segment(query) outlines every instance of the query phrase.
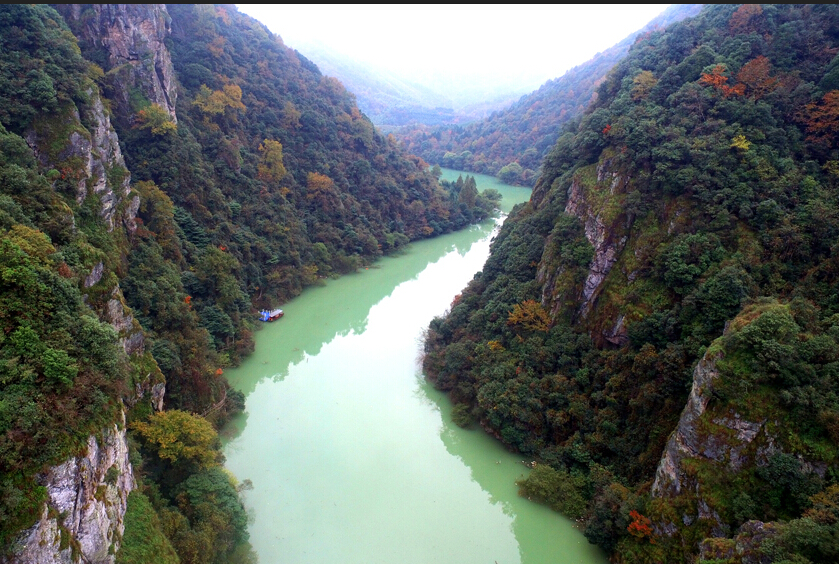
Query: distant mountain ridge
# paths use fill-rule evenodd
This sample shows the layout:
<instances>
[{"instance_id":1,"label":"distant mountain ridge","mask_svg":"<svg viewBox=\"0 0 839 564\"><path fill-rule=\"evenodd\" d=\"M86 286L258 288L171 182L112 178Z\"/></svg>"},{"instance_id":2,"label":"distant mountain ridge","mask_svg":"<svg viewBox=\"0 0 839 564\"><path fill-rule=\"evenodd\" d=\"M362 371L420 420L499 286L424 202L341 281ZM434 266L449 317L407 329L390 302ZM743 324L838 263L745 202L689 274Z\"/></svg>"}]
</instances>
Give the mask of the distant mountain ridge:
<instances>
[{"instance_id":1,"label":"distant mountain ridge","mask_svg":"<svg viewBox=\"0 0 839 564\"><path fill-rule=\"evenodd\" d=\"M497 176L506 182L532 186L538 176L537 172L543 158L556 141L562 126L581 114L594 97L596 88L604 79L611 68L626 55L629 49L641 35L698 14L702 4L673 5L647 25L610 48L598 54L589 61L570 70L561 77L548 81L536 91L521 98L509 108L499 111L480 121L461 126L443 126L413 125L393 132L409 151L419 155L429 162L448 167Z\"/></svg>"},{"instance_id":2,"label":"distant mountain ridge","mask_svg":"<svg viewBox=\"0 0 839 564\"><path fill-rule=\"evenodd\" d=\"M314 43L300 46L298 51L317 65L323 74L338 78L347 89L355 95L359 108L378 126L390 127L414 124L437 125L468 122L488 116L491 112L504 108L517 99L523 92L499 91L487 101L464 103L461 96L445 94L434 88L401 78L388 70L363 64L322 44Z\"/></svg>"}]
</instances>

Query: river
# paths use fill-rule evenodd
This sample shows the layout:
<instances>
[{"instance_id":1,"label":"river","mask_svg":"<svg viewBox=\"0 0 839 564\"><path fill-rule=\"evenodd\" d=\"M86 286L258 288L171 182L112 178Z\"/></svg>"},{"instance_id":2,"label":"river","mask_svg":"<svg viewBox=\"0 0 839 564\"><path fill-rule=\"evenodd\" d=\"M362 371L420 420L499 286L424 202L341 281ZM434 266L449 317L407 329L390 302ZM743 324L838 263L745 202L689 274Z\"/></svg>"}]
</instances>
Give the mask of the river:
<instances>
[{"instance_id":1,"label":"river","mask_svg":"<svg viewBox=\"0 0 839 564\"><path fill-rule=\"evenodd\" d=\"M371 268L310 289L284 306L285 316L256 334L256 351L237 368L226 371L232 385L246 393L247 409L224 430L226 465L239 479L251 479L254 488L244 494L250 518L250 540L262 564L414 564L441 563L602 564L607 560L568 520L548 509L518 497L514 481L528 472L522 461L480 430L464 430L451 423L451 406L447 398L425 383L419 364L422 332L434 315L440 315L484 263L496 222L492 219L459 232L415 243L401 256L383 258ZM529 198L529 189L506 186L489 176L475 175L479 190L494 187L503 193L502 210ZM444 170L444 178L455 180L459 171Z\"/></svg>"}]
</instances>

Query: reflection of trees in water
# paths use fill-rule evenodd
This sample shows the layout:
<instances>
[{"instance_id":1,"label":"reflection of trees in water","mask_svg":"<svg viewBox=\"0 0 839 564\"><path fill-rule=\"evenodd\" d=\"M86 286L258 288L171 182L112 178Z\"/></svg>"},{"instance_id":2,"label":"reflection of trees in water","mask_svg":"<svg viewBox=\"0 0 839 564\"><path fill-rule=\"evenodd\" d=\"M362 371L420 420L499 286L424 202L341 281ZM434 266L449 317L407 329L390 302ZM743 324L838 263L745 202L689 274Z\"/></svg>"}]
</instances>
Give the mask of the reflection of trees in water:
<instances>
[{"instance_id":1,"label":"reflection of trees in water","mask_svg":"<svg viewBox=\"0 0 839 564\"><path fill-rule=\"evenodd\" d=\"M303 294L285 306L286 315L278 321L279 327L269 326L264 328L275 334L266 338L264 333L257 334L257 352L245 362L238 373L232 371L228 374L235 386L247 396L253 392L259 382L268 379L275 382L282 381L288 374L291 367L306 361L307 357L317 356L324 345L339 337L363 333L367 328L369 313L372 307L391 294L402 283L416 278L425 268L453 251L463 256L471 250L473 245L490 233L495 225L491 220L455 233L414 243L404 255L396 257L385 257L368 270L330 281L323 287L308 288Z\"/></svg>"},{"instance_id":2,"label":"reflection of trees in water","mask_svg":"<svg viewBox=\"0 0 839 564\"><path fill-rule=\"evenodd\" d=\"M514 482L529 472L522 463L524 455L509 452L499 443L476 425L469 429L460 428L452 422L452 406L448 397L422 378L419 383L417 394L422 400L439 408L442 420L440 438L448 452L461 460L470 470L472 478L488 496L491 503L500 505L503 513L513 518L512 531L518 543L521 563L526 564L545 561L603 563L607 561L606 557L595 545L590 545L579 530L574 530L573 522L544 506L538 505L519 496Z\"/></svg>"}]
</instances>

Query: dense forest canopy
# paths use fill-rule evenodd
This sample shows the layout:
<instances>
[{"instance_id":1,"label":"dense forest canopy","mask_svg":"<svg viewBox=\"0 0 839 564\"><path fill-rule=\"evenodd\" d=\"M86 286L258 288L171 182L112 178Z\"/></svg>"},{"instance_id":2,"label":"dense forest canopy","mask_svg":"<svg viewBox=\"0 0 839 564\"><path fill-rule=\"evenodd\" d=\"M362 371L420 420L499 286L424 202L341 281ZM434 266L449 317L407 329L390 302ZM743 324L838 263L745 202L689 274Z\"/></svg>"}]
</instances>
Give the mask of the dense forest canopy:
<instances>
[{"instance_id":1,"label":"dense forest canopy","mask_svg":"<svg viewBox=\"0 0 839 564\"><path fill-rule=\"evenodd\" d=\"M450 392L460 423L475 421L511 447L536 458L538 471L520 485L523 491L584 522L587 537L622 562L821 562L836 561L837 448L836 415L839 411L839 295L837 291L839 236L839 147L836 142L839 11L835 6L743 6L708 6L697 16L643 36L607 75L585 115L569 123L546 158L531 201L513 212L493 244L490 258L444 318L436 319L429 328L424 365L436 386Z\"/></svg>"}]
</instances>

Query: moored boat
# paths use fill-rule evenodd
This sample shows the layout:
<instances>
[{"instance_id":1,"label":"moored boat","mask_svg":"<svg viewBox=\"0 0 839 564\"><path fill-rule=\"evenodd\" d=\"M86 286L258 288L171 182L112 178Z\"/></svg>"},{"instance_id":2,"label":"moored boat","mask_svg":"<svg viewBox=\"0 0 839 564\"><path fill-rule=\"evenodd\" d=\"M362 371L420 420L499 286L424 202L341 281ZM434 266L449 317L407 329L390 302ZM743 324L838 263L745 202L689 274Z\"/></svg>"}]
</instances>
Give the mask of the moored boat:
<instances>
[{"instance_id":1,"label":"moored boat","mask_svg":"<svg viewBox=\"0 0 839 564\"><path fill-rule=\"evenodd\" d=\"M277 320L284 315L283 309L275 309L273 310L260 310L259 315L259 319L264 322L268 322Z\"/></svg>"}]
</instances>

